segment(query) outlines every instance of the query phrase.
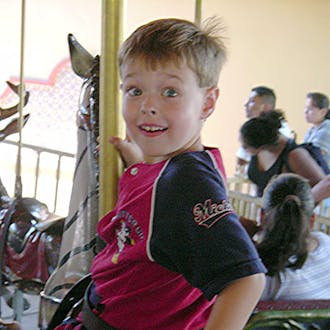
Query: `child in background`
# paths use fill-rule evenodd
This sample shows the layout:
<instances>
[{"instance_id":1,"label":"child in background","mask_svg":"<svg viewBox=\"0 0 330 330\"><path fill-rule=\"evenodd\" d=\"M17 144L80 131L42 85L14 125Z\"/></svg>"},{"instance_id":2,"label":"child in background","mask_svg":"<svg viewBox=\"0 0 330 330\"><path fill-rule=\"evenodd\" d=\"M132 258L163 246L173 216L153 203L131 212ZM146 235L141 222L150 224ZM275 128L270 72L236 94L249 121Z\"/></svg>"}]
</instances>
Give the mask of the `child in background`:
<instances>
[{"instance_id":1,"label":"child in background","mask_svg":"<svg viewBox=\"0 0 330 330\"><path fill-rule=\"evenodd\" d=\"M140 148L144 161L128 167L119 182L119 195L116 207L98 222L98 233L107 245L95 258L91 268L93 284L88 292L88 304L96 316L111 329L171 329L175 330L220 329L243 329L264 288L265 269L250 238L240 223L228 200L222 160L218 149L204 147L201 140L201 130L204 123L214 110L219 93L217 85L220 72L225 59L225 48L221 38L216 34L219 27L217 20L212 20L202 29L189 21L178 19L160 19L140 27L125 41L119 52L119 61L123 98L123 113L128 135ZM71 320L56 329L83 329L78 320ZM83 308L82 319L87 329L93 329L93 324L89 324Z\"/></svg>"},{"instance_id":2,"label":"child in background","mask_svg":"<svg viewBox=\"0 0 330 330\"><path fill-rule=\"evenodd\" d=\"M264 211L260 233L261 239L257 246L260 255L268 270L266 285L262 298L264 300L277 300L330 299L330 236L322 232L309 230L314 208L314 200L311 188L306 179L295 174L282 174L271 181L265 190L263 207Z\"/></svg>"}]
</instances>

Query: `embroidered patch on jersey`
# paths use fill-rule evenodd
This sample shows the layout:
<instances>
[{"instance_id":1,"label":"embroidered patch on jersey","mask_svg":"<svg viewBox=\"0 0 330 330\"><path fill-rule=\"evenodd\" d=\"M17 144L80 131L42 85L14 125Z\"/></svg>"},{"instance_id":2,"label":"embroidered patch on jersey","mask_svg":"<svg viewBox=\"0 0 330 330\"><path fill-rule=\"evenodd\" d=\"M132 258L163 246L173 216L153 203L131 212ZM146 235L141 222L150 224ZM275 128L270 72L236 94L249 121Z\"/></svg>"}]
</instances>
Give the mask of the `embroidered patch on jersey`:
<instances>
[{"instance_id":1,"label":"embroidered patch on jersey","mask_svg":"<svg viewBox=\"0 0 330 330\"><path fill-rule=\"evenodd\" d=\"M119 256L126 246L132 246L136 244L135 240L132 234L137 235L138 239L143 239L143 234L141 229L138 225L136 221L128 212L123 211L118 213L116 217L112 219L112 221L120 219L118 222L119 227L115 229L115 231L117 242L117 252L113 254L111 261L115 264L118 263ZM131 227L134 227L133 233Z\"/></svg>"},{"instance_id":2,"label":"embroidered patch on jersey","mask_svg":"<svg viewBox=\"0 0 330 330\"><path fill-rule=\"evenodd\" d=\"M194 219L197 224L204 227L209 228L222 218L227 215L234 212L234 210L232 206L228 200L224 200L219 203L212 203L212 199L208 199L201 203L196 204L193 208Z\"/></svg>"}]
</instances>

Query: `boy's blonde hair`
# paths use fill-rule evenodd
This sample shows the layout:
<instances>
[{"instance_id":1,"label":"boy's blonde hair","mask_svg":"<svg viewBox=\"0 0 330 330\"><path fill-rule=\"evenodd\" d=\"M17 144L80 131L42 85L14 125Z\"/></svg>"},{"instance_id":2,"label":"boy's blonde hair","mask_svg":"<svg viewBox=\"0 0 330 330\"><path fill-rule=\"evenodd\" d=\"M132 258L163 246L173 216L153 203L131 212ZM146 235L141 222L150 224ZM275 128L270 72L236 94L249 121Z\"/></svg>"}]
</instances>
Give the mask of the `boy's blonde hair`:
<instances>
[{"instance_id":1,"label":"boy's blonde hair","mask_svg":"<svg viewBox=\"0 0 330 330\"><path fill-rule=\"evenodd\" d=\"M123 44L119 52L119 64L120 72L123 65L128 61L138 59L142 59L153 68L158 64L172 61L179 65L185 63L195 72L199 80L199 87L210 87L217 86L220 72L226 58L226 51L224 43L221 37L217 35L220 26L218 19L212 18L207 21L203 29L191 22L182 19L172 18L155 20L140 27L133 32Z\"/></svg>"}]
</instances>

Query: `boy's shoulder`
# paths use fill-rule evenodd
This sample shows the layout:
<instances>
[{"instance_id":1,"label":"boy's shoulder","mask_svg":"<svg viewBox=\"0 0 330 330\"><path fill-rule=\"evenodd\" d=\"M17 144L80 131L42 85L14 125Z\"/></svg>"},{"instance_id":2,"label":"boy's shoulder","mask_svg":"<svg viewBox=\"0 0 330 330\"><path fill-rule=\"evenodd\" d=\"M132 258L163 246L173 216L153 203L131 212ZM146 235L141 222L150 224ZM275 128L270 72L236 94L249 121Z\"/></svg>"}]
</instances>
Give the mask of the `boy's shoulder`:
<instances>
[{"instance_id":1,"label":"boy's shoulder","mask_svg":"<svg viewBox=\"0 0 330 330\"><path fill-rule=\"evenodd\" d=\"M218 181L225 182L225 176L221 155L218 149L210 149L197 152L186 152L176 156L169 160L162 172L160 180L164 183L178 185L186 185L189 181L189 185L197 182L206 184L209 180L213 181L215 179Z\"/></svg>"},{"instance_id":2,"label":"boy's shoulder","mask_svg":"<svg viewBox=\"0 0 330 330\"><path fill-rule=\"evenodd\" d=\"M215 168L221 170L221 172L224 172L223 164L222 159L220 152L217 148L207 148L203 151L185 152L180 154L172 158L169 163L169 166L175 169L184 171L189 169L194 170L203 170L210 169L214 170Z\"/></svg>"},{"instance_id":3,"label":"boy's shoulder","mask_svg":"<svg viewBox=\"0 0 330 330\"><path fill-rule=\"evenodd\" d=\"M169 197L175 200L182 201L184 195L186 200L201 200L206 196L216 196L217 200L226 199L226 180L222 168L222 162L218 163L217 158L221 159L219 151L214 149L197 152L187 152L176 156L167 161L166 165L162 169L161 173L156 182L155 186L157 194L158 200L163 198L168 201Z\"/></svg>"}]
</instances>

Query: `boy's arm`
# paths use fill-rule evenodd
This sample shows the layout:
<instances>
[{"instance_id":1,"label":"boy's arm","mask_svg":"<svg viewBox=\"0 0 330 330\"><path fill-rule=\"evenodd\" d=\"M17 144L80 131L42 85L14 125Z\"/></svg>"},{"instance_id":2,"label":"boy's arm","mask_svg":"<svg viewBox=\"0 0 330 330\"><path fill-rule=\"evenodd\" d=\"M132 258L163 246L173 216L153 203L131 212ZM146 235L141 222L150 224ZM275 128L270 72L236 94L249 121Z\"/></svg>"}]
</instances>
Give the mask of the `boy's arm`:
<instances>
[{"instance_id":1,"label":"boy's arm","mask_svg":"<svg viewBox=\"0 0 330 330\"><path fill-rule=\"evenodd\" d=\"M265 274L259 273L239 279L230 284L219 294L217 299L214 304L208 321L205 330L242 330L247 322L261 295L265 284Z\"/></svg>"}]
</instances>

